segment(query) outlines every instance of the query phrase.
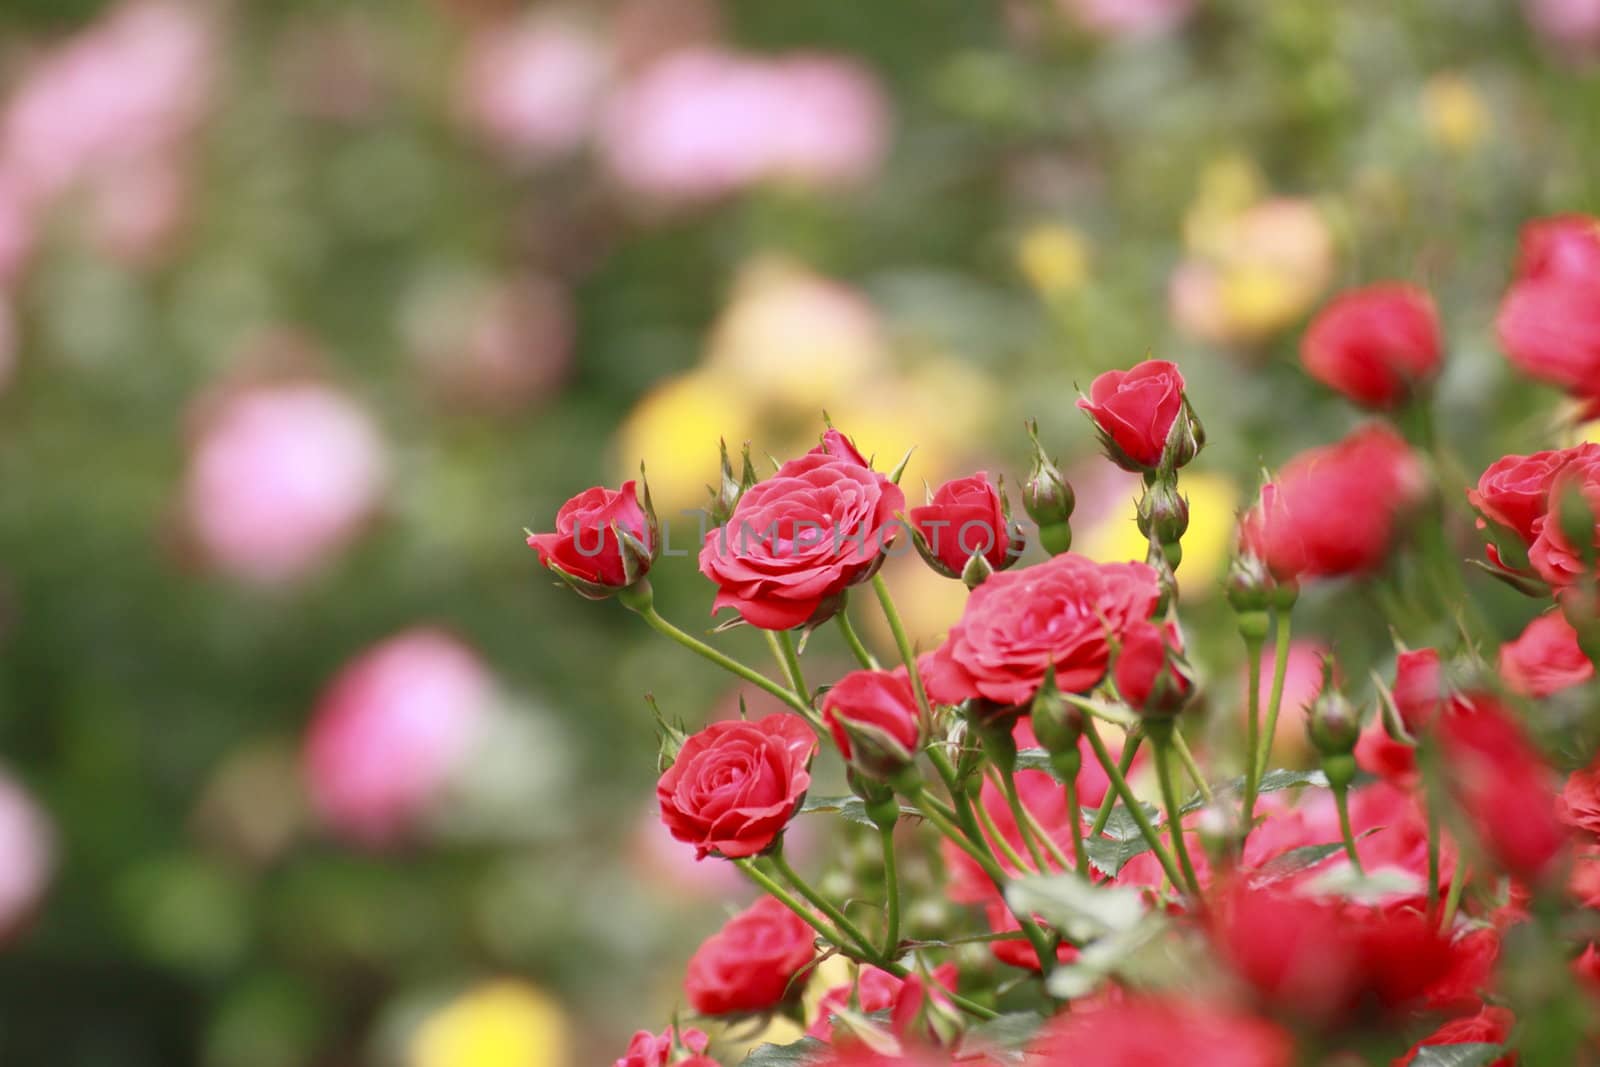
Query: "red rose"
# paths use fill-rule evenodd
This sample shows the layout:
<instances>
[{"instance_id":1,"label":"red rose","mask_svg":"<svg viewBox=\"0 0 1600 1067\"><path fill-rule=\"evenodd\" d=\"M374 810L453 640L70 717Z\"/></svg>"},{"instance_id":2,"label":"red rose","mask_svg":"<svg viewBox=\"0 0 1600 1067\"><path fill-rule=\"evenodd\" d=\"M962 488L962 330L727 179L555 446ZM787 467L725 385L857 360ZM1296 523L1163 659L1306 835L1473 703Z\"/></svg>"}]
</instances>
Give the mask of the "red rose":
<instances>
[{"instance_id":1,"label":"red rose","mask_svg":"<svg viewBox=\"0 0 1600 1067\"><path fill-rule=\"evenodd\" d=\"M1513 366L1527 376L1559 386L1577 396L1593 398L1600 393L1600 269L1580 261L1564 262L1561 272L1549 271L1511 283L1493 326Z\"/></svg>"},{"instance_id":2,"label":"red rose","mask_svg":"<svg viewBox=\"0 0 1600 1067\"><path fill-rule=\"evenodd\" d=\"M895 671L857 670L845 675L823 698L822 713L843 758L873 778L884 778L898 771L913 761L923 741L917 702L907 672L902 668Z\"/></svg>"},{"instance_id":3,"label":"red rose","mask_svg":"<svg viewBox=\"0 0 1600 1067\"><path fill-rule=\"evenodd\" d=\"M1441 717L1437 733L1451 790L1490 856L1508 873L1532 882L1546 872L1561 851L1567 835L1557 815L1549 767L1525 737L1510 713L1486 693L1457 697L1448 714Z\"/></svg>"},{"instance_id":4,"label":"red rose","mask_svg":"<svg viewBox=\"0 0 1600 1067\"><path fill-rule=\"evenodd\" d=\"M688 1002L696 1012L706 1015L764 1012L799 994L804 983L795 977L815 958L815 934L811 927L776 899L764 896L749 908L730 919L721 930L703 942L688 962L685 985Z\"/></svg>"},{"instance_id":5,"label":"red rose","mask_svg":"<svg viewBox=\"0 0 1600 1067\"><path fill-rule=\"evenodd\" d=\"M1301 360L1309 375L1364 406L1382 409L1395 407L1412 396L1418 386L1434 378L1440 369L1441 347L1438 317L1431 297L1418 287L1397 283L1386 283L1346 292L1327 305L1310 324L1301 344Z\"/></svg>"},{"instance_id":6,"label":"red rose","mask_svg":"<svg viewBox=\"0 0 1600 1067\"><path fill-rule=\"evenodd\" d=\"M1358 766L1361 770L1402 786L1408 786L1417 782L1417 766L1414 747L1391 738L1380 719L1375 719L1363 729L1354 751Z\"/></svg>"},{"instance_id":7,"label":"red rose","mask_svg":"<svg viewBox=\"0 0 1600 1067\"><path fill-rule=\"evenodd\" d=\"M1522 228L1516 274L1517 280L1564 278L1593 278L1600 275L1600 219L1590 216L1573 214L1539 219L1527 224Z\"/></svg>"},{"instance_id":8,"label":"red rose","mask_svg":"<svg viewBox=\"0 0 1600 1067\"><path fill-rule=\"evenodd\" d=\"M1397 1014L1418 1004L1434 984L1450 972L1455 959L1451 944L1436 930L1436 923L1420 909L1407 906L1377 907L1331 898L1315 898L1277 887L1240 887L1228 891L1212 915L1213 934L1221 954L1269 1005L1319 1025L1339 1022L1365 1009Z\"/></svg>"},{"instance_id":9,"label":"red rose","mask_svg":"<svg viewBox=\"0 0 1600 1067\"><path fill-rule=\"evenodd\" d=\"M1556 808L1559 817L1569 825L1583 829L1592 834L1600 835L1600 760L1586 768L1574 772L1569 776L1557 801Z\"/></svg>"},{"instance_id":10,"label":"red rose","mask_svg":"<svg viewBox=\"0 0 1600 1067\"><path fill-rule=\"evenodd\" d=\"M909 516L919 552L928 563L947 577L960 578L973 554L981 555L993 570L1002 570L1014 563L1024 548L1022 539L1014 534L1001 495L989 481L986 472L980 471L972 476L947 482L936 490L930 503L910 510Z\"/></svg>"},{"instance_id":11,"label":"red rose","mask_svg":"<svg viewBox=\"0 0 1600 1067\"><path fill-rule=\"evenodd\" d=\"M1241 521L1240 549L1264 561L1278 579L1329 577L1362 574L1376 569L1386 558L1400 515L1419 499L1426 486L1425 473L1416 456L1394 430L1379 424L1356 430L1340 442L1301 453L1283 466L1275 482L1263 487L1260 500Z\"/></svg>"},{"instance_id":12,"label":"red rose","mask_svg":"<svg viewBox=\"0 0 1600 1067\"><path fill-rule=\"evenodd\" d=\"M1546 515L1537 527L1537 534L1529 548L1527 559L1541 578L1557 589L1570 585L1585 573L1583 556L1588 548L1600 546L1600 523L1593 523L1588 546L1572 544L1556 512L1558 502L1568 493L1580 495L1592 512L1600 512L1600 448L1585 451L1573 450L1569 459L1552 478Z\"/></svg>"},{"instance_id":13,"label":"red rose","mask_svg":"<svg viewBox=\"0 0 1600 1067\"><path fill-rule=\"evenodd\" d=\"M1396 708L1407 730L1414 734L1429 727L1444 706L1445 682L1438 650L1431 648L1402 651L1396 658L1395 678L1391 691Z\"/></svg>"},{"instance_id":14,"label":"red rose","mask_svg":"<svg viewBox=\"0 0 1600 1067\"><path fill-rule=\"evenodd\" d=\"M1156 571L1141 563L1100 564L1069 552L1042 563L992 576L969 596L961 619L953 626L944 645L929 658L924 680L930 693L941 703L955 704L978 696L1007 706L1029 702L1051 667L1063 692L1086 692L1104 677L1110 657L1109 640L1122 634L1131 623L1150 618L1161 596Z\"/></svg>"},{"instance_id":15,"label":"red rose","mask_svg":"<svg viewBox=\"0 0 1600 1067\"><path fill-rule=\"evenodd\" d=\"M694 1060L674 1060L675 1044L679 1044L691 1054L704 1053L708 1043L708 1035L697 1029L688 1029L683 1031L680 1038L676 1043L674 1027L669 1026L660 1036L646 1031L635 1032L624 1056L615 1061L613 1067L684 1067Z\"/></svg>"},{"instance_id":16,"label":"red rose","mask_svg":"<svg viewBox=\"0 0 1600 1067\"><path fill-rule=\"evenodd\" d=\"M1487 1044L1504 1044L1508 1039L1515 1020L1511 1012L1505 1008L1485 1005L1477 1015L1448 1022L1413 1046L1407 1054L1393 1061L1392 1067L1406 1067L1415 1061L1424 1047L1482 1043ZM1517 1061L1515 1054L1494 1059L1487 1067L1514 1067Z\"/></svg>"},{"instance_id":17,"label":"red rose","mask_svg":"<svg viewBox=\"0 0 1600 1067\"><path fill-rule=\"evenodd\" d=\"M1533 542L1548 510L1550 491L1557 474L1570 463L1580 460L1600 458L1600 445L1586 444L1573 449L1540 452L1529 456L1509 455L1497 460L1484 471L1475 489L1468 492L1469 503L1487 519L1511 531L1527 546Z\"/></svg>"},{"instance_id":18,"label":"red rose","mask_svg":"<svg viewBox=\"0 0 1600 1067\"><path fill-rule=\"evenodd\" d=\"M1073 1006L1075 1010L1056 1017L1030 1048L1027 1062L1050 1067L1136 1067L1180 1061L1187 1067L1289 1067L1295 1060L1291 1036L1269 1022L1198 1000L1131 997L1125 1000Z\"/></svg>"},{"instance_id":19,"label":"red rose","mask_svg":"<svg viewBox=\"0 0 1600 1067\"><path fill-rule=\"evenodd\" d=\"M1511 691L1532 697L1542 697L1589 681L1594 675L1594 666L1579 646L1576 632L1558 610L1536 617L1516 640L1502 645L1499 655L1499 672Z\"/></svg>"},{"instance_id":20,"label":"red rose","mask_svg":"<svg viewBox=\"0 0 1600 1067\"><path fill-rule=\"evenodd\" d=\"M729 858L742 858L763 853L786 826L810 785L809 762L818 744L808 724L799 716L783 713L752 721L717 722L686 739L672 766L659 778L656 793L662 819L675 839L695 845L698 859L713 853Z\"/></svg>"},{"instance_id":21,"label":"red rose","mask_svg":"<svg viewBox=\"0 0 1600 1067\"><path fill-rule=\"evenodd\" d=\"M595 486L568 500L557 513L556 533L530 534L526 542L537 551L540 563L566 580L581 593L597 598L632 584L647 573L656 550L652 521L638 499L636 481L628 480L615 491ZM629 537L645 550L641 552L623 543L618 532Z\"/></svg>"},{"instance_id":22,"label":"red rose","mask_svg":"<svg viewBox=\"0 0 1600 1067\"><path fill-rule=\"evenodd\" d=\"M827 991L818 1002L814 1019L806 1035L825 1041L831 1040L834 1030L831 1014L843 1008L867 1015L889 1011L893 1020L898 1023L903 1018L907 1026L896 1026L896 1033L904 1037L911 1021L921 1009L926 990L924 982L915 974L903 979L873 966L863 964L855 982L835 987ZM945 963L934 969L932 975L937 988L955 992L958 973L954 963Z\"/></svg>"},{"instance_id":23,"label":"red rose","mask_svg":"<svg viewBox=\"0 0 1600 1067\"><path fill-rule=\"evenodd\" d=\"M1192 680L1188 672L1176 664L1175 657L1182 656L1182 641L1174 624L1159 625L1141 620L1131 625L1124 631L1113 674L1118 691L1128 706L1153 713L1170 713L1181 709L1192 689Z\"/></svg>"},{"instance_id":24,"label":"red rose","mask_svg":"<svg viewBox=\"0 0 1600 1067\"><path fill-rule=\"evenodd\" d=\"M901 489L860 461L859 453L836 431L830 431L821 447L783 465L773 477L750 488L740 498L727 524L708 533L700 557L700 570L720 587L712 610L733 606L750 625L769 630L786 630L812 620L852 584L871 578L896 530L895 515L906 505Z\"/></svg>"},{"instance_id":25,"label":"red rose","mask_svg":"<svg viewBox=\"0 0 1600 1067\"><path fill-rule=\"evenodd\" d=\"M1110 458L1120 466L1135 472L1159 467L1174 424L1185 411L1184 380L1175 363L1161 360L1148 360L1127 371L1115 370L1104 372L1091 383L1089 397L1080 397L1076 405L1089 414L1097 427ZM1179 466L1193 457L1191 453L1177 457Z\"/></svg>"}]
</instances>

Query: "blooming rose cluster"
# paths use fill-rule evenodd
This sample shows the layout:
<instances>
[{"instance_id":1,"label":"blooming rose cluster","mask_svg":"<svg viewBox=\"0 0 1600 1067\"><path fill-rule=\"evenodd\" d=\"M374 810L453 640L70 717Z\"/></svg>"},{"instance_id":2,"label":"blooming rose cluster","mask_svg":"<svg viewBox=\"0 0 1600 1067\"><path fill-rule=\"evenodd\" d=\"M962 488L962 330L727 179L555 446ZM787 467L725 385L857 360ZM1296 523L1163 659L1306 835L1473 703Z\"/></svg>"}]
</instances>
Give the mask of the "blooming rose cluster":
<instances>
[{"instance_id":1,"label":"blooming rose cluster","mask_svg":"<svg viewBox=\"0 0 1600 1067\"><path fill-rule=\"evenodd\" d=\"M1567 710L1593 678L1591 596L1600 535L1596 445L1502 459L1453 502L1436 495L1418 415L1442 366L1443 336L1431 298L1414 286L1384 282L1335 297L1306 330L1300 353L1307 371L1375 415L1342 439L1288 459L1241 518L1227 596L1247 657L1244 734L1185 735L1210 696L1177 576L1189 517L1182 473L1206 444L1179 367L1156 359L1097 377L1079 402L1110 462L1140 475L1143 558L1104 562L1071 551L1072 488L1038 441L1020 492L1044 557L1028 560L1000 480L983 471L939 486L919 508L838 429L764 479L725 467L698 567L739 621L764 631L777 671L763 672L674 627L657 612L646 575L659 541L644 488L590 489L560 509L553 532L529 535L542 563L587 596L615 597L657 630L785 707L689 730L664 720L657 808L666 830L699 860L726 861L764 893L703 942L689 963L683 993L699 1019L785 1016L803 1022L819 1064L943 1067L984 1054L982 1022L1012 1007L1017 984L1049 1009L1002 1043L1040 1064L1135 1064L1182 1056L1206 1064L1288 1065L1355 1032L1386 1041L1394 1063L1429 1062L1440 1046L1471 1044L1508 1061L1529 1005L1515 958L1529 939L1552 938L1600 998L1600 950L1543 921L1563 906L1600 907L1600 761L1561 779L1536 702ZM1337 578L1380 583L1392 556L1403 574L1453 561L1399 535L1424 506L1490 531L1497 570L1527 589L1564 594L1488 661L1475 644L1402 648L1362 697L1335 648L1290 639L1300 583ZM931 649L913 645L879 569L906 537L930 569L967 587L962 613ZM797 817L834 812L858 839L814 882L785 855L785 840ZM711 1047L696 1030L639 1033L621 1063L704 1064ZM1587 249L1562 230L1525 241L1525 278L1580 269ZM898 657L884 663L853 628L851 591L869 582ZM833 623L856 666L812 687L806 642ZM1301 725L1315 770L1269 768L1281 714ZM1191 981L1151 981L1148 958L1187 961ZM814 980L839 955L850 961L847 983ZM939 864L901 862L936 841ZM849 795L812 796L842 778Z\"/></svg>"}]
</instances>

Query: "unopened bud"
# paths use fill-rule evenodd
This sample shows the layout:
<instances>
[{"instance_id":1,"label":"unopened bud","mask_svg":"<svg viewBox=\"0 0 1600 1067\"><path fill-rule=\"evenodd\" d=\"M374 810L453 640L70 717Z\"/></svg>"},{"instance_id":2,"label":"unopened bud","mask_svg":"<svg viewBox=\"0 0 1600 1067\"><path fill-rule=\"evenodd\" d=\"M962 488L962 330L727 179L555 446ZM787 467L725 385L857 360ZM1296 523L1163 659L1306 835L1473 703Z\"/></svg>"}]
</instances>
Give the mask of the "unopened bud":
<instances>
[{"instance_id":1,"label":"unopened bud","mask_svg":"<svg viewBox=\"0 0 1600 1067\"><path fill-rule=\"evenodd\" d=\"M1022 487L1023 508L1039 527L1042 546L1054 556L1067 551L1071 542L1070 519L1075 507L1075 494L1059 469L1044 451L1037 435L1037 423L1030 421L1026 426L1034 451L1030 473Z\"/></svg>"},{"instance_id":2,"label":"unopened bud","mask_svg":"<svg viewBox=\"0 0 1600 1067\"><path fill-rule=\"evenodd\" d=\"M1064 753L1079 756L1079 743L1084 727L1083 712L1066 700L1057 687L1053 667L1047 674L1037 693L1031 706L1030 718L1034 734L1043 748L1053 756Z\"/></svg>"},{"instance_id":3,"label":"unopened bud","mask_svg":"<svg viewBox=\"0 0 1600 1067\"><path fill-rule=\"evenodd\" d=\"M1275 583L1264 561L1252 553L1242 550L1231 562L1226 580L1226 593L1230 605L1238 615L1241 632L1248 638L1254 634L1255 622L1246 623L1246 615L1260 615L1260 637L1264 637L1267 625L1267 611L1273 604Z\"/></svg>"},{"instance_id":4,"label":"unopened bud","mask_svg":"<svg viewBox=\"0 0 1600 1067\"><path fill-rule=\"evenodd\" d=\"M1144 536L1158 540L1164 544L1177 542L1187 530L1189 522L1189 506L1186 498L1178 492L1175 481L1159 478L1147 487L1138 504L1136 521L1140 531Z\"/></svg>"},{"instance_id":5,"label":"unopened bud","mask_svg":"<svg viewBox=\"0 0 1600 1067\"><path fill-rule=\"evenodd\" d=\"M1332 661L1324 659L1322 690L1313 701L1306 706L1306 721L1307 735L1313 747L1325 757L1349 755L1354 749L1361 733L1361 716L1359 711L1334 685Z\"/></svg>"}]
</instances>

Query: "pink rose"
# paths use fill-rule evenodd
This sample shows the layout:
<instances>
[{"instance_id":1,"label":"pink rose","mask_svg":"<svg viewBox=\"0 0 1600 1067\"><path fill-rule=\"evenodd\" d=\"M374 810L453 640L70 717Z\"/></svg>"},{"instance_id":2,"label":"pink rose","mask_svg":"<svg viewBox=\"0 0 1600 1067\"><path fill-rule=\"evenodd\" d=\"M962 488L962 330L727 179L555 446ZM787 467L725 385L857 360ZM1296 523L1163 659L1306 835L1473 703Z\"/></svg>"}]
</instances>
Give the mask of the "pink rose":
<instances>
[{"instance_id":1,"label":"pink rose","mask_svg":"<svg viewBox=\"0 0 1600 1067\"><path fill-rule=\"evenodd\" d=\"M1594 666L1579 646L1576 632L1558 610L1536 617L1516 640L1502 644L1499 656L1499 672L1509 688L1526 696L1541 697L1588 682L1594 675Z\"/></svg>"},{"instance_id":2,"label":"pink rose","mask_svg":"<svg viewBox=\"0 0 1600 1067\"><path fill-rule=\"evenodd\" d=\"M731 859L762 854L783 831L810 785L809 765L818 743L807 722L797 715L781 713L753 721L739 720L712 724L686 740L671 767L660 777L656 792L662 820L677 839L695 846L698 859L714 853Z\"/></svg>"}]
</instances>

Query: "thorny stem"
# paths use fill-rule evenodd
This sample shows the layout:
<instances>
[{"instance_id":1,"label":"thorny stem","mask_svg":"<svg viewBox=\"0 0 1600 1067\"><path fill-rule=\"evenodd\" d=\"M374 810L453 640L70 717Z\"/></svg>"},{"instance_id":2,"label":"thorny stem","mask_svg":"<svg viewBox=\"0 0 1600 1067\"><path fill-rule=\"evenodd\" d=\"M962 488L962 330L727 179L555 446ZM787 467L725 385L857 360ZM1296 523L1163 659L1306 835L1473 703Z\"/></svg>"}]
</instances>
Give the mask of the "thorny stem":
<instances>
[{"instance_id":1,"label":"thorny stem","mask_svg":"<svg viewBox=\"0 0 1600 1067\"><path fill-rule=\"evenodd\" d=\"M1097 758L1105 769L1114 789L1156 857L1168 879L1177 887L1185 884L1176 865L1151 824L1141 804L1130 788L1125 777L1111 757L1092 719L1085 718L1084 733L1089 739Z\"/></svg>"}]
</instances>

